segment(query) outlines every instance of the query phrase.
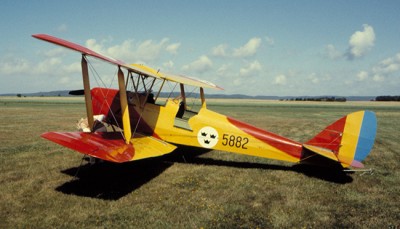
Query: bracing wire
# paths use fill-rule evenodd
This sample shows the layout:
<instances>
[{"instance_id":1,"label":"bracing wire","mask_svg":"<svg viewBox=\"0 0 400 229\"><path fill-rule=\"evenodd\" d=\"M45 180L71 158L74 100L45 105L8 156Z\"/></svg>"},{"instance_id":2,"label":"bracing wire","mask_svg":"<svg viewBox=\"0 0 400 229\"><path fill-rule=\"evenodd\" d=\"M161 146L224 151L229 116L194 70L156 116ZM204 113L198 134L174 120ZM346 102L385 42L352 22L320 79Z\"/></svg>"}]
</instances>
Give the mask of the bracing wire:
<instances>
[{"instance_id":1,"label":"bracing wire","mask_svg":"<svg viewBox=\"0 0 400 229\"><path fill-rule=\"evenodd\" d=\"M105 82L102 79L99 74L93 66L91 62L86 59L88 63L90 71L91 71L91 75L93 75L97 85L100 86L101 86L102 83L102 86L106 88L111 88L111 86L113 83L116 77L113 77L113 79L111 81L109 86L107 86ZM101 111L104 105L108 107L109 110L113 120L117 126L121 135L122 136L124 140L126 140L121 128L118 123L115 115L111 108L111 106L106 99L108 94L108 92L107 90L107 94L104 94L103 90L100 90L104 99L102 104L101 105ZM116 75L117 71L114 74L114 76Z\"/></svg>"}]
</instances>

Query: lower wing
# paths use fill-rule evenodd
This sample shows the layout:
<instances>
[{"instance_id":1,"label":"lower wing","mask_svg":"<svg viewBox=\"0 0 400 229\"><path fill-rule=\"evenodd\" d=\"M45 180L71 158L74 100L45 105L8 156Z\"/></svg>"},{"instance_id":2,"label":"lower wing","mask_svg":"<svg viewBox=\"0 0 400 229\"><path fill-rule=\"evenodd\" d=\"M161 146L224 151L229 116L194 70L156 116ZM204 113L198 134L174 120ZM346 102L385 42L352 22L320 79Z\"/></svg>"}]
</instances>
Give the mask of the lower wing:
<instances>
[{"instance_id":1,"label":"lower wing","mask_svg":"<svg viewBox=\"0 0 400 229\"><path fill-rule=\"evenodd\" d=\"M120 163L130 161L159 156L172 152L176 147L176 146L150 136L146 136L137 134L130 140L131 144L126 144L121 134L117 132L96 132L92 133L78 132L47 132L41 135L44 138L71 149L90 156L109 161Z\"/></svg>"}]
</instances>

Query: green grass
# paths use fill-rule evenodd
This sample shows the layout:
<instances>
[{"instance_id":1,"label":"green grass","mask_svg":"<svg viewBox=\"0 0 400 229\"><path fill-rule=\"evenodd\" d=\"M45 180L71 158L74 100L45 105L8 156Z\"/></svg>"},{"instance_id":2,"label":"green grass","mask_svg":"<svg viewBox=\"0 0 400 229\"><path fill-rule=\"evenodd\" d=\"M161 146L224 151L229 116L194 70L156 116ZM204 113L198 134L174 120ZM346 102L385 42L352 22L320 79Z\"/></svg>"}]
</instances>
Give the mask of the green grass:
<instances>
[{"instance_id":1,"label":"green grass","mask_svg":"<svg viewBox=\"0 0 400 229\"><path fill-rule=\"evenodd\" d=\"M0 98L0 228L127 228L324 228L398 228L400 224L400 212L398 204L400 176L399 172L400 150L400 103L305 103L258 101L208 101L208 108L226 114L298 141L306 141L335 120L353 111L367 109L375 111L378 119L378 130L376 142L372 152L364 162L367 167L373 169L373 173L344 173L306 167L287 163L217 151L205 151L185 148L164 157L123 164L104 163L90 166L85 160L80 168L82 155L40 138L41 132L62 130L73 131L78 120L86 115L82 99L54 99L38 98L30 100Z\"/></svg>"}]
</instances>

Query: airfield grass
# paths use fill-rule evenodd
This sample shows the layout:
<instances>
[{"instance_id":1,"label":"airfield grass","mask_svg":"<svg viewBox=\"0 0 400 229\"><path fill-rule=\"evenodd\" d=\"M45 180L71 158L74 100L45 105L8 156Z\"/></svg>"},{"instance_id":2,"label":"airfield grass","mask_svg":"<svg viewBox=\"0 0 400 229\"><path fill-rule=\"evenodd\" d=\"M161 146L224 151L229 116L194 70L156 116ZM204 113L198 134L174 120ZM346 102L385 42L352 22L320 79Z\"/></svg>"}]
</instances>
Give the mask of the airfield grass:
<instances>
[{"instance_id":1,"label":"airfield grass","mask_svg":"<svg viewBox=\"0 0 400 229\"><path fill-rule=\"evenodd\" d=\"M369 157L363 162L372 172L343 173L330 169L324 169L217 151L206 151L188 148L184 148L163 157L122 164L101 163L93 165L82 159L82 155L40 138L40 134L47 131L74 131L76 122L85 115L83 99L45 98L0 98L0 228L198 228L400 228L399 196L400 134L400 103L355 102L337 103L224 100L208 100L209 108L298 141L306 141L332 122L353 111L368 109L376 112L378 120L378 130L375 145Z\"/></svg>"}]
</instances>

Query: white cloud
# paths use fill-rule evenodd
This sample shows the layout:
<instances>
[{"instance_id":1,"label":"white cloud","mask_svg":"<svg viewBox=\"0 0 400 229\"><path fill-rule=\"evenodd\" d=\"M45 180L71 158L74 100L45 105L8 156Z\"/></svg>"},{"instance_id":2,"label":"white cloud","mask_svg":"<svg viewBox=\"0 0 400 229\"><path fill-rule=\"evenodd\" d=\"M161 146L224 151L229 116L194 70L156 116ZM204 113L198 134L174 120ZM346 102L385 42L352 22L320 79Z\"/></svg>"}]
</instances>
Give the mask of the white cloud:
<instances>
[{"instance_id":1,"label":"white cloud","mask_svg":"<svg viewBox=\"0 0 400 229\"><path fill-rule=\"evenodd\" d=\"M356 77L358 81L366 81L367 79L371 79L375 82L382 82L386 79L390 77L396 77L398 76L398 72L400 72L400 53L396 53L393 57L387 58L381 61L377 64L369 71L360 71L357 75Z\"/></svg>"},{"instance_id":2,"label":"white cloud","mask_svg":"<svg viewBox=\"0 0 400 229\"><path fill-rule=\"evenodd\" d=\"M163 63L163 66L167 69L172 69L174 66L174 62L170 60L168 61Z\"/></svg>"},{"instance_id":3,"label":"white cloud","mask_svg":"<svg viewBox=\"0 0 400 229\"><path fill-rule=\"evenodd\" d=\"M330 44L325 46L324 55L328 58L334 60L339 58L342 57L342 53L336 49L334 45Z\"/></svg>"},{"instance_id":4,"label":"white cloud","mask_svg":"<svg viewBox=\"0 0 400 229\"><path fill-rule=\"evenodd\" d=\"M166 47L166 51L172 54L177 54L177 52L181 44L179 43L173 43L175 44L171 44Z\"/></svg>"},{"instance_id":5,"label":"white cloud","mask_svg":"<svg viewBox=\"0 0 400 229\"><path fill-rule=\"evenodd\" d=\"M97 39L89 39L85 42L85 46L90 49L96 52L101 52L99 53L106 51L104 50L103 49L103 45L99 44L96 40Z\"/></svg>"},{"instance_id":6,"label":"white cloud","mask_svg":"<svg viewBox=\"0 0 400 229\"><path fill-rule=\"evenodd\" d=\"M240 76L244 76L246 77L251 76L257 74L261 71L262 67L260 63L257 60L253 62L242 68L240 68L239 72Z\"/></svg>"},{"instance_id":7,"label":"white cloud","mask_svg":"<svg viewBox=\"0 0 400 229\"><path fill-rule=\"evenodd\" d=\"M228 46L229 45L224 44L221 44L213 48L212 49L212 54L213 56L224 57L228 56L227 50Z\"/></svg>"},{"instance_id":8,"label":"white cloud","mask_svg":"<svg viewBox=\"0 0 400 229\"><path fill-rule=\"evenodd\" d=\"M235 49L234 48L233 55L235 57L247 57L255 55L259 48L261 44L261 39L257 37L253 37L255 38L252 38L243 46L239 48Z\"/></svg>"},{"instance_id":9,"label":"white cloud","mask_svg":"<svg viewBox=\"0 0 400 229\"><path fill-rule=\"evenodd\" d=\"M54 78L55 82L58 86L57 87L61 86L61 85L66 89L77 89L82 88L82 81L80 78L72 76L69 74L67 75L62 75L58 77Z\"/></svg>"},{"instance_id":10,"label":"white cloud","mask_svg":"<svg viewBox=\"0 0 400 229\"><path fill-rule=\"evenodd\" d=\"M233 85L236 86L241 86L242 84L242 79L241 78L237 78L233 80Z\"/></svg>"},{"instance_id":11,"label":"white cloud","mask_svg":"<svg viewBox=\"0 0 400 229\"><path fill-rule=\"evenodd\" d=\"M360 71L357 75L357 80L360 81L366 81L364 80L368 79L368 75L369 75L367 71Z\"/></svg>"},{"instance_id":12,"label":"white cloud","mask_svg":"<svg viewBox=\"0 0 400 229\"><path fill-rule=\"evenodd\" d=\"M231 48L226 44L220 44L216 46L211 49L211 54L212 56L221 57L228 57L241 58L254 56L257 52L262 43L262 39L257 37L255 37L250 39L247 43L242 46L238 48ZM269 37L265 37L265 41L270 45L274 45L274 41L273 39Z\"/></svg>"},{"instance_id":13,"label":"white cloud","mask_svg":"<svg viewBox=\"0 0 400 229\"><path fill-rule=\"evenodd\" d=\"M205 55L203 55L198 58L198 59L187 65L182 66L182 70L187 71L193 71L198 73L202 73L205 72L210 69L213 65L212 61Z\"/></svg>"},{"instance_id":14,"label":"white cloud","mask_svg":"<svg viewBox=\"0 0 400 229\"><path fill-rule=\"evenodd\" d=\"M274 80L273 84L280 85L286 85L287 81L287 79L285 75L281 74L279 75L277 75Z\"/></svg>"},{"instance_id":15,"label":"white cloud","mask_svg":"<svg viewBox=\"0 0 400 229\"><path fill-rule=\"evenodd\" d=\"M223 64L219 69L218 67L217 74L220 76L225 76L228 72L230 68L230 64Z\"/></svg>"},{"instance_id":16,"label":"white cloud","mask_svg":"<svg viewBox=\"0 0 400 229\"><path fill-rule=\"evenodd\" d=\"M155 43L151 40L147 40L139 44L136 51L137 55L138 55L137 58L144 61L150 61L154 60L158 58L163 47L167 46L169 39L167 38L165 38L160 41L161 42Z\"/></svg>"},{"instance_id":17,"label":"white cloud","mask_svg":"<svg viewBox=\"0 0 400 229\"><path fill-rule=\"evenodd\" d=\"M373 27L366 24L364 24L363 27L363 31L357 31L350 37L348 50L346 54L347 58L350 59L358 58L363 56L374 46L375 38L375 33Z\"/></svg>"},{"instance_id":18,"label":"white cloud","mask_svg":"<svg viewBox=\"0 0 400 229\"><path fill-rule=\"evenodd\" d=\"M59 67L62 63L61 59L60 58L52 57L53 58L48 58L44 60L39 63L32 69L32 73L39 74L44 74L52 72L59 68Z\"/></svg>"},{"instance_id":19,"label":"white cloud","mask_svg":"<svg viewBox=\"0 0 400 229\"><path fill-rule=\"evenodd\" d=\"M316 73L313 73L309 75L308 78L313 84L318 84L320 81L320 79L318 78Z\"/></svg>"},{"instance_id":20,"label":"white cloud","mask_svg":"<svg viewBox=\"0 0 400 229\"><path fill-rule=\"evenodd\" d=\"M0 63L0 73L6 75L18 74L23 73L28 73L31 67L30 68L30 64L26 59L18 58L4 58L6 59L2 59Z\"/></svg>"},{"instance_id":21,"label":"white cloud","mask_svg":"<svg viewBox=\"0 0 400 229\"><path fill-rule=\"evenodd\" d=\"M54 48L49 50L44 53L45 56L48 57L58 57L65 54L65 53L69 51L70 50L65 50L67 49L60 47L56 47L58 48Z\"/></svg>"},{"instance_id":22,"label":"white cloud","mask_svg":"<svg viewBox=\"0 0 400 229\"><path fill-rule=\"evenodd\" d=\"M129 39L124 41L120 44L112 46L106 49L105 51L101 51L101 53L105 53L105 54L117 59L125 61L129 63L136 59L134 58L136 57L133 51L134 50L134 46L133 42L135 41ZM103 45L100 45L103 47L100 49L104 49Z\"/></svg>"},{"instance_id":23,"label":"white cloud","mask_svg":"<svg viewBox=\"0 0 400 229\"><path fill-rule=\"evenodd\" d=\"M68 65L63 66L62 68L64 72L69 73L78 73L82 71L81 64L80 62L76 62Z\"/></svg>"},{"instance_id":24,"label":"white cloud","mask_svg":"<svg viewBox=\"0 0 400 229\"><path fill-rule=\"evenodd\" d=\"M383 82L385 78L384 76L377 74L376 73L373 77L373 81L378 82Z\"/></svg>"},{"instance_id":25,"label":"white cloud","mask_svg":"<svg viewBox=\"0 0 400 229\"><path fill-rule=\"evenodd\" d=\"M104 44L108 41L98 42L94 39L90 39L86 41L86 47L107 56L122 60L129 63L138 62L149 62L157 60L163 53L165 51L170 54L176 54L180 46L180 43L169 44L169 38L164 38L159 41L147 40L140 42L135 42L134 40L130 39L124 41L120 44L114 45L106 48Z\"/></svg>"},{"instance_id":26,"label":"white cloud","mask_svg":"<svg viewBox=\"0 0 400 229\"><path fill-rule=\"evenodd\" d=\"M376 66L373 68L373 72L376 73L384 74L388 74L399 71L400 69L400 53L399 53L394 57L388 58L382 61Z\"/></svg>"}]
</instances>

